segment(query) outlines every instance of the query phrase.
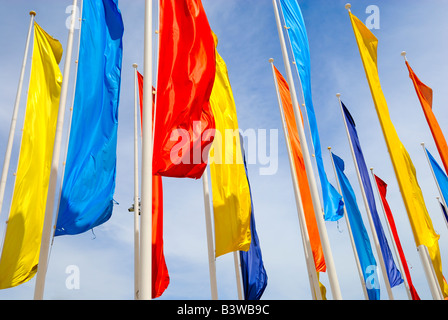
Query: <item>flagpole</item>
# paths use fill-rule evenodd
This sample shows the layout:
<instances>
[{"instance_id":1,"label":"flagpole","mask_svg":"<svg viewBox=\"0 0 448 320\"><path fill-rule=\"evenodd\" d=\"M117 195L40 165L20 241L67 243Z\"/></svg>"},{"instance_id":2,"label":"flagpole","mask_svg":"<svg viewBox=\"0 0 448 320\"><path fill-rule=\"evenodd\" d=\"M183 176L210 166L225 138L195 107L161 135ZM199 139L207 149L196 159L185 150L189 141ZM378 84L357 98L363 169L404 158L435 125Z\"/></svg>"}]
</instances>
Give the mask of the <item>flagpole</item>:
<instances>
[{"instance_id":1,"label":"flagpole","mask_svg":"<svg viewBox=\"0 0 448 320\"><path fill-rule=\"evenodd\" d=\"M216 267L214 249L212 227L212 221L210 203L210 196L208 180L208 173L207 168L204 172L202 177L203 185L204 202L205 212L206 231L207 241L208 254L209 266L210 282L211 296L212 300L218 300L217 282L216 273Z\"/></svg>"},{"instance_id":2,"label":"flagpole","mask_svg":"<svg viewBox=\"0 0 448 320\"><path fill-rule=\"evenodd\" d=\"M142 127L142 188L141 207L140 260L140 299L145 300L152 300L152 175L153 153L152 104L152 84L153 80L152 51L152 42L153 0L145 0L145 15L144 38L144 70L145 80L143 84L143 92L148 93L143 95L143 110L145 110L142 115L143 122Z\"/></svg>"},{"instance_id":3,"label":"flagpole","mask_svg":"<svg viewBox=\"0 0 448 320\"><path fill-rule=\"evenodd\" d=\"M360 278L361 284L365 298L365 300L369 300L365 280L363 275L362 268L360 262L359 257L354 240L349 218L347 213L347 209L345 205L344 206L344 210L346 223L349 233L351 243L357 267L358 273ZM333 155L332 157L331 147L328 147L329 152L335 175L335 177L338 188L339 193L342 195L342 191L339 180L334 162ZM344 204L345 202L343 198Z\"/></svg>"},{"instance_id":4,"label":"flagpole","mask_svg":"<svg viewBox=\"0 0 448 320\"><path fill-rule=\"evenodd\" d=\"M65 112L72 56L73 48L73 40L75 27L77 6L77 0L73 0L71 20L68 36L66 53L61 91L55 137L51 169L44 222L42 236L36 280L34 296L34 300L42 300L44 292L46 274L48 266L49 249L52 231L51 229L53 220L56 194L56 186L57 182L60 153Z\"/></svg>"},{"instance_id":5,"label":"flagpole","mask_svg":"<svg viewBox=\"0 0 448 320\"><path fill-rule=\"evenodd\" d=\"M434 300L444 300L443 294L439 285L437 281L437 277L429 254L428 248L424 245L421 245L416 248L419 254L423 265L425 274L429 285L432 296Z\"/></svg>"},{"instance_id":6,"label":"flagpole","mask_svg":"<svg viewBox=\"0 0 448 320\"><path fill-rule=\"evenodd\" d=\"M445 206L446 208L446 199L445 199L440 186L436 177L435 173L428 155L425 147L425 143L422 142L421 144L430 168L434 179L438 190L442 200L442 202Z\"/></svg>"},{"instance_id":7,"label":"flagpole","mask_svg":"<svg viewBox=\"0 0 448 320\"><path fill-rule=\"evenodd\" d=\"M236 252L233 252L234 259L234 263L236 276L236 281L238 297L238 300L243 300L242 288L241 284L240 267L239 257L239 253L235 251Z\"/></svg>"},{"instance_id":8,"label":"flagpole","mask_svg":"<svg viewBox=\"0 0 448 320\"><path fill-rule=\"evenodd\" d=\"M301 231L303 246L307 267L310 284L310 287L313 299L323 300L320 292L319 283L312 252L308 230L306 226L306 221L301 194L291 148L291 145L285 121L285 117L283 109L277 80L273 63L274 59L270 58L269 62L271 63L271 67L273 74L274 82L276 90L278 103L282 122L282 125L287 147L291 173L293 184L297 210L298 212L299 224Z\"/></svg>"},{"instance_id":9,"label":"flagpole","mask_svg":"<svg viewBox=\"0 0 448 320\"><path fill-rule=\"evenodd\" d=\"M140 234L139 217L140 213L139 196L139 178L138 159L139 155L138 148L138 77L137 70L138 66L135 62L133 65L134 71L134 300L139 300L139 283L140 279L139 275L140 269Z\"/></svg>"},{"instance_id":10,"label":"flagpole","mask_svg":"<svg viewBox=\"0 0 448 320\"><path fill-rule=\"evenodd\" d=\"M13 143L15 132L18 115L22 91L24 78L28 55L31 37L32 30L36 13L35 11L30 11L30 22L27 36L26 41L25 49L19 81L18 87L16 95L12 118L11 120L10 129L7 145L3 166L1 178L0 183L0 216L2 209L6 185L12 151Z\"/></svg>"},{"instance_id":11,"label":"flagpole","mask_svg":"<svg viewBox=\"0 0 448 320\"><path fill-rule=\"evenodd\" d=\"M299 138L303 151L304 161L306 173L307 174L317 223L323 251L327 267L328 276L331 288L333 299L338 300L342 299L339 283L328 237L324 220L322 207L320 202L319 195L313 169L310 155L302 121L293 78L287 50L276 0L272 0L277 26L287 78L289 83L295 118L299 136Z\"/></svg>"},{"instance_id":12,"label":"flagpole","mask_svg":"<svg viewBox=\"0 0 448 320\"><path fill-rule=\"evenodd\" d=\"M412 300L412 297L408 281L407 282L407 277L404 276L404 270L401 259L400 258L398 250L397 245L393 236L392 229L390 225L389 220L387 217L385 208L380 193L378 185L377 185L373 168L370 168L371 174L373 179L373 183L377 192L377 195L382 208L389 234L397 259L400 271L403 276L402 278L403 278L406 290L409 300Z\"/></svg>"},{"instance_id":13,"label":"flagpole","mask_svg":"<svg viewBox=\"0 0 448 320\"><path fill-rule=\"evenodd\" d=\"M378 235L375 228L371 212L362 180L355 154L349 131L342 106L341 98L341 94L338 93L337 96L345 127L350 148L360 187L363 200L367 214L368 219L370 228L372 233L375 246L379 260L381 269L388 294L390 300L394 300L394 298L388 276L384 260L379 241Z\"/></svg>"}]
</instances>

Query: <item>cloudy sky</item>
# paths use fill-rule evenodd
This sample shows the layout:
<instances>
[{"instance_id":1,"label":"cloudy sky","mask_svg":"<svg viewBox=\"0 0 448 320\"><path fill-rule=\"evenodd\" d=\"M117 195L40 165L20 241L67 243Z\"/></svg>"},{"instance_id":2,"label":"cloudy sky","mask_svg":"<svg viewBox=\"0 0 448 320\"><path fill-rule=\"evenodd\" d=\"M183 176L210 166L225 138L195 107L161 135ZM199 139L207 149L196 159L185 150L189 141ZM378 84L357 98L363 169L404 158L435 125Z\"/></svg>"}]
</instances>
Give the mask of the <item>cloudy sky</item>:
<instances>
[{"instance_id":1,"label":"cloudy sky","mask_svg":"<svg viewBox=\"0 0 448 320\"><path fill-rule=\"evenodd\" d=\"M249 170L257 228L269 281L262 299L311 299L287 155L272 75L268 59L273 58L278 69L284 74L284 68L271 0L202 0L210 23L219 40L219 52L227 64L237 108L240 129L267 130L278 130L278 169L274 175L260 175L260 168L266 167L259 157ZM348 15L343 0L299 0L307 26L311 52L313 97L327 174L331 183L335 182L327 147L345 160L347 173L360 201L361 197L336 95L338 91L354 117L368 167L374 167L376 174L389 184L388 197L415 286L422 299L431 299L430 293L376 114ZM382 85L397 132L416 166L418 177L433 224L439 234L444 275L448 275L448 231L437 203L437 190L420 143L424 142L435 157L440 160L400 52L406 49L410 64L423 82L434 89L434 111L444 132L448 135L448 97L444 95L448 82L448 67L445 56L448 49L445 39L448 23L445 17L448 3L438 0L419 1L353 0L352 12L365 22L370 15L365 9L370 5L376 5L380 11L379 29L372 30L379 40L378 64ZM52 245L45 295L45 299L133 299L133 216L127 210L133 203L133 62L143 66L144 0L121 0L119 4L125 24L123 65L119 121L115 206L112 218L106 223L83 235L57 237ZM210 291L203 197L201 180L164 179L164 211L165 253L171 282L161 299L210 299ZM30 10L36 10L36 21L66 47L70 0L0 0L0 113L0 155L5 151L28 27ZM364 299L344 219L337 223L327 221L326 225L343 299ZM26 99L26 88L30 64L29 57L4 205L0 218L2 238L12 195L14 169L17 165L21 126ZM217 259L218 294L220 299L237 299L237 293L232 254ZM16 288L0 291L0 299L33 299L34 279ZM66 285L71 265L79 270L79 289L70 290ZM392 290L396 299L408 299L402 285ZM359 201L365 224L370 233L363 203ZM323 274L322 279L331 297L328 277ZM388 298L381 277L382 299ZM74 89L69 89L68 102L72 99ZM74 69L72 69L70 88L73 88ZM267 156L275 146L268 144ZM64 57L60 65L63 70Z\"/></svg>"}]
</instances>

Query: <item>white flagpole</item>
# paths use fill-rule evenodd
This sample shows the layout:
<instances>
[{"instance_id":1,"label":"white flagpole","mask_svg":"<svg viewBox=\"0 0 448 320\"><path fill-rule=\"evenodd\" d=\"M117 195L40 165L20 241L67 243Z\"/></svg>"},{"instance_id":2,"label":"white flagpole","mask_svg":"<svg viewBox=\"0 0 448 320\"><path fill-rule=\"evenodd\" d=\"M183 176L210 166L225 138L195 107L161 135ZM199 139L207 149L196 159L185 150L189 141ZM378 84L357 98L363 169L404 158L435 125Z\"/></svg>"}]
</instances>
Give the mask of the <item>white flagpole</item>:
<instances>
[{"instance_id":1,"label":"white flagpole","mask_svg":"<svg viewBox=\"0 0 448 320\"><path fill-rule=\"evenodd\" d=\"M140 260L140 299L145 300L152 300L152 175L153 151L152 106L152 79L153 75L152 56L152 44L153 0L145 0L145 16L144 39L144 73L145 79L142 92L147 93L143 95L143 112L142 117L143 121L142 128L142 186L141 209Z\"/></svg>"},{"instance_id":2,"label":"white flagpole","mask_svg":"<svg viewBox=\"0 0 448 320\"><path fill-rule=\"evenodd\" d=\"M203 185L204 202L205 210L206 233L207 239L208 254L209 266L210 280L211 296L212 300L218 300L217 282L216 273L216 267L214 249L212 227L212 221L210 205L210 195L208 183L208 173L207 168L204 172L202 177Z\"/></svg>"},{"instance_id":3,"label":"white flagpole","mask_svg":"<svg viewBox=\"0 0 448 320\"><path fill-rule=\"evenodd\" d=\"M417 246L417 252L418 250L423 265L426 277L427 278L431 293L434 300L444 300L443 294L439 285L437 279L433 265L431 260L429 254L428 248L424 245Z\"/></svg>"},{"instance_id":4,"label":"white flagpole","mask_svg":"<svg viewBox=\"0 0 448 320\"><path fill-rule=\"evenodd\" d=\"M442 202L445 206L446 208L446 200L448 199L445 199L440 187L440 186L437 179L434 171L430 160L425 147L425 143L421 143L421 144L430 168L434 179L440 195L442 200Z\"/></svg>"},{"instance_id":5,"label":"white flagpole","mask_svg":"<svg viewBox=\"0 0 448 320\"><path fill-rule=\"evenodd\" d=\"M333 299L338 300L342 299L339 283L328 237L324 220L322 207L320 202L319 195L313 169L310 155L302 121L293 78L287 50L276 0L272 0L275 14L282 52L287 78L290 88L291 95L299 138L303 151L305 167L308 178L314 208L323 250L327 267L328 275L332 293Z\"/></svg>"},{"instance_id":6,"label":"white flagpole","mask_svg":"<svg viewBox=\"0 0 448 320\"><path fill-rule=\"evenodd\" d=\"M242 289L240 271L239 252L235 252L237 251L233 252L234 259L234 263L236 276L236 281L238 297L238 300L243 300L243 296Z\"/></svg>"},{"instance_id":7,"label":"white flagpole","mask_svg":"<svg viewBox=\"0 0 448 320\"><path fill-rule=\"evenodd\" d=\"M403 278L406 290L409 300L412 300L412 297L407 278L405 275L403 266L401 261L396 242L395 242L389 221L387 217L385 208L380 194L378 185L377 185L373 168L370 168L373 180L373 184L374 184L376 189L378 198L381 205L386 223L388 228L389 234L397 259L399 267L402 277Z\"/></svg>"},{"instance_id":8,"label":"white flagpole","mask_svg":"<svg viewBox=\"0 0 448 320\"><path fill-rule=\"evenodd\" d=\"M306 262L310 285L311 292L313 299L317 299L322 300L322 297L319 286L319 280L318 280L311 248L308 230L306 227L305 216L299 185L295 169L295 166L292 154L290 141L286 126L284 113L277 80L273 63L274 59L271 58L269 61L271 64L276 91L280 114L281 115L282 125L287 147L292 180L293 182L294 192L298 214L299 224L301 231L303 246Z\"/></svg>"},{"instance_id":9,"label":"white flagpole","mask_svg":"<svg viewBox=\"0 0 448 320\"><path fill-rule=\"evenodd\" d=\"M51 237L52 232L51 228L53 220L56 194L56 186L57 182L60 153L65 112L72 56L73 48L73 40L75 27L77 6L77 0L73 0L72 14L68 37L61 92L56 130L49 185L41 244L34 296L34 300L42 300L43 298L45 284L45 280L48 264L48 256Z\"/></svg>"},{"instance_id":10,"label":"white flagpole","mask_svg":"<svg viewBox=\"0 0 448 320\"><path fill-rule=\"evenodd\" d=\"M356 171L359 184L369 223L372 234L380 265L385 284L388 294L390 300L394 300L394 299L390 284L388 277L386 268L377 233L374 224L372 216L367 198L356 157L354 152L354 148L351 140L350 135L346 121L344 112L342 107L341 96L338 92L337 96L344 123L351 152L354 164Z\"/></svg>"},{"instance_id":11,"label":"white flagpole","mask_svg":"<svg viewBox=\"0 0 448 320\"><path fill-rule=\"evenodd\" d=\"M134 299L138 301L139 295L139 283L140 279L139 275L140 269L140 234L139 217L140 213L139 196L139 178L138 159L139 155L138 148L138 85L137 64L133 64L134 72Z\"/></svg>"},{"instance_id":12,"label":"white flagpole","mask_svg":"<svg viewBox=\"0 0 448 320\"><path fill-rule=\"evenodd\" d=\"M362 269L360 262L358 253L356 247L350 223L350 220L347 213L347 209L345 205L344 206L344 210L346 223L353 251L355 258L356 263L359 276L365 299L365 300L369 300L368 294L365 281L363 274ZM331 151L331 147L328 147L329 152L334 171L336 181L338 188L339 193L342 195L342 192L334 161Z\"/></svg>"},{"instance_id":13,"label":"white flagpole","mask_svg":"<svg viewBox=\"0 0 448 320\"><path fill-rule=\"evenodd\" d=\"M16 97L11 122L10 129L2 172L0 183L0 215L1 215L7 179L9 168L15 132L17 120L21 97L26 66L31 36L35 16L36 12L30 10L30 21L23 60L22 65Z\"/></svg>"}]
</instances>

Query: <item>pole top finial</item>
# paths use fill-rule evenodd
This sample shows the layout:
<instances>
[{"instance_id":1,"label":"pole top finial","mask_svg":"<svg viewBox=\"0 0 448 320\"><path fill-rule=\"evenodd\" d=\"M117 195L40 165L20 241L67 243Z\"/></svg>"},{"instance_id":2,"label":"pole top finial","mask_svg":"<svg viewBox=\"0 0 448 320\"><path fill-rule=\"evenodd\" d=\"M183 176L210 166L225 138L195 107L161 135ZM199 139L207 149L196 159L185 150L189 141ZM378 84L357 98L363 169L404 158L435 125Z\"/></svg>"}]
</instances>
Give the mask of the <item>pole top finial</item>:
<instances>
[{"instance_id":1,"label":"pole top finial","mask_svg":"<svg viewBox=\"0 0 448 320\"><path fill-rule=\"evenodd\" d=\"M345 5L345 10L346 8L349 12L351 8L351 5L352 4L348 3Z\"/></svg>"},{"instance_id":2,"label":"pole top finial","mask_svg":"<svg viewBox=\"0 0 448 320\"><path fill-rule=\"evenodd\" d=\"M338 92L336 95L337 98L340 98L341 96L340 92L339 94Z\"/></svg>"},{"instance_id":3,"label":"pole top finial","mask_svg":"<svg viewBox=\"0 0 448 320\"><path fill-rule=\"evenodd\" d=\"M424 146L426 144L423 142L421 142L421 145Z\"/></svg>"},{"instance_id":4,"label":"pole top finial","mask_svg":"<svg viewBox=\"0 0 448 320\"><path fill-rule=\"evenodd\" d=\"M373 173L374 168L372 167L370 169Z\"/></svg>"},{"instance_id":5,"label":"pole top finial","mask_svg":"<svg viewBox=\"0 0 448 320\"><path fill-rule=\"evenodd\" d=\"M326 148L329 150L330 150L333 148L331 147Z\"/></svg>"},{"instance_id":6,"label":"pole top finial","mask_svg":"<svg viewBox=\"0 0 448 320\"><path fill-rule=\"evenodd\" d=\"M273 63L274 61L273 57L272 59L271 57L269 60L270 63Z\"/></svg>"},{"instance_id":7,"label":"pole top finial","mask_svg":"<svg viewBox=\"0 0 448 320\"><path fill-rule=\"evenodd\" d=\"M32 16L36 16L36 12L34 11L30 11L30 13L28 13Z\"/></svg>"},{"instance_id":8,"label":"pole top finial","mask_svg":"<svg viewBox=\"0 0 448 320\"><path fill-rule=\"evenodd\" d=\"M402 51L401 54L401 55L405 60L406 62L407 60L406 53L407 55L406 51Z\"/></svg>"},{"instance_id":9,"label":"pole top finial","mask_svg":"<svg viewBox=\"0 0 448 320\"><path fill-rule=\"evenodd\" d=\"M138 65L139 64L134 63L132 66L133 66L133 68L137 69Z\"/></svg>"}]
</instances>

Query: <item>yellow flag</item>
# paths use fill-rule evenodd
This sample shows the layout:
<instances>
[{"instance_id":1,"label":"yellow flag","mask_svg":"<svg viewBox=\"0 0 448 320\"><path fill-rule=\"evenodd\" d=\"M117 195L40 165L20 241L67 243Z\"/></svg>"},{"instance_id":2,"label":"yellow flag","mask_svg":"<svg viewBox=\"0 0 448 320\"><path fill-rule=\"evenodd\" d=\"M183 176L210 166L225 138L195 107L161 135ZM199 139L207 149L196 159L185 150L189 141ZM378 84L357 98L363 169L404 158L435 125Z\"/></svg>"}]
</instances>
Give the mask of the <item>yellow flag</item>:
<instances>
[{"instance_id":1,"label":"yellow flag","mask_svg":"<svg viewBox=\"0 0 448 320\"><path fill-rule=\"evenodd\" d=\"M215 229L216 257L235 251L248 251L251 243L250 218L251 212L251 203L249 187L246 176L240 142L239 131L235 104L228 76L226 64L216 50L216 72L215 81L210 100L216 124L216 132L210 155L210 165ZM215 44L217 40L215 36Z\"/></svg>"},{"instance_id":2,"label":"yellow flag","mask_svg":"<svg viewBox=\"0 0 448 320\"><path fill-rule=\"evenodd\" d=\"M400 140L390 118L389 112L385 97L382 91L378 73L377 60L377 54L378 40L362 22L356 17L350 13L350 17L368 81L370 86L371 92L388 149L411 225L415 241L417 246L424 245L428 248L438 281L443 293L444 297L448 297L448 286L444 280L442 272L442 267L438 241L440 236L436 233L434 229L424 201L423 195L417 181L415 169L409 155Z\"/></svg>"},{"instance_id":3,"label":"yellow flag","mask_svg":"<svg viewBox=\"0 0 448 320\"><path fill-rule=\"evenodd\" d=\"M60 43L45 32L39 25L35 22L34 35L34 45L27 105L17 172L13 196L0 263L0 289L10 288L21 284L31 279L36 274L39 255L49 181L61 86L62 76L58 66L62 56L62 47Z\"/></svg>"}]
</instances>

